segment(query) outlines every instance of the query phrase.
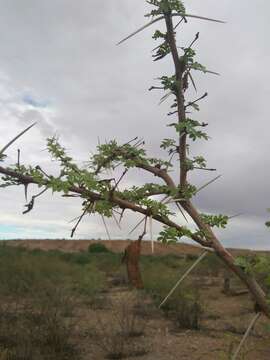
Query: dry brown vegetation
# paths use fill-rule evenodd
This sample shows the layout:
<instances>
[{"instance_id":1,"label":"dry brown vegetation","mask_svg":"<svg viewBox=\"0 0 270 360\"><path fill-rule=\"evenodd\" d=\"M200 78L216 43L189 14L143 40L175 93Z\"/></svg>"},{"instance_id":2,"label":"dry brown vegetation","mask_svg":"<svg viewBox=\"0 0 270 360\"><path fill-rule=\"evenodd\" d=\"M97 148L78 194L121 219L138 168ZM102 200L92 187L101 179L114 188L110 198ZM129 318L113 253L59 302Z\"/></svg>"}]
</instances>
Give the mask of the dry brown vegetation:
<instances>
[{"instance_id":1,"label":"dry brown vegetation","mask_svg":"<svg viewBox=\"0 0 270 360\"><path fill-rule=\"evenodd\" d=\"M113 252L118 253L122 253L131 241L132 240L60 240L52 240L44 239L38 240L32 239L34 240L16 240L0 241L0 243L6 243L12 246L22 246L28 249L38 249L46 251L51 250L59 250L67 252L86 251L91 244L98 243L105 243L106 247ZM183 243L175 244L163 244L155 241L154 250L154 255L165 255L172 254L181 256L182 255L192 254L197 255L201 252L201 248L198 246ZM148 241L142 241L142 255L151 255L152 253L151 243ZM246 254L254 253L254 251L245 249L227 249L235 256ZM256 253L269 253L266 251L256 251Z\"/></svg>"},{"instance_id":2,"label":"dry brown vegetation","mask_svg":"<svg viewBox=\"0 0 270 360\"><path fill-rule=\"evenodd\" d=\"M184 271L195 260L199 249L185 245L175 245L173 249L178 249L177 254L167 254L172 250L171 246L158 245L154 248L163 250L163 256L142 255L141 265L145 289L141 291L130 290L126 281L125 268L121 263L121 254L107 253L90 253L86 250L90 243L86 241L26 241L8 242L9 245L25 245L29 250L20 247L0 246L0 360L15 360L116 359L134 359L151 360L190 359L229 360L254 314L254 305L248 295L226 295L222 292L225 270L223 266L213 255L209 255L193 272L160 310L158 305ZM269 323L263 316L248 339L239 359L256 359L265 360L270 358L270 340ZM243 286L232 274L231 285L234 294ZM118 241L114 250L119 253L127 245ZM144 242L143 252L147 253L149 244ZM103 243L112 249L114 241ZM48 251L44 252L39 247Z\"/></svg>"}]
</instances>

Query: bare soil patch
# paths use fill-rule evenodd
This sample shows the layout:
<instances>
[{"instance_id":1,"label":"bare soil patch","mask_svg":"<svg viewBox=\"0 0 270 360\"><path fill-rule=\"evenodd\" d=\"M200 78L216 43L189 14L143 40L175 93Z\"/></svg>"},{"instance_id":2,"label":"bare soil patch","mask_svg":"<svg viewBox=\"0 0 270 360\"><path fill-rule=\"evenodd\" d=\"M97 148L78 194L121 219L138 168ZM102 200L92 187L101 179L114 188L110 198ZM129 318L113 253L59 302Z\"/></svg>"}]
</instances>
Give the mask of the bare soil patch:
<instances>
[{"instance_id":1,"label":"bare soil patch","mask_svg":"<svg viewBox=\"0 0 270 360\"><path fill-rule=\"evenodd\" d=\"M46 250L45 254L11 248L16 253L2 256L1 286L9 295L4 297L2 292L0 299L0 304L6 317L5 307L11 305L14 297L19 308L29 308L27 301L32 304L32 297L44 288L45 292L40 292L41 299L51 299L52 293L56 298L53 304L49 300L43 319L54 319L55 309L60 309L58 321L60 325L58 336L64 345L75 344L81 360L117 358L149 360L229 360L254 315L254 303L248 294L238 296L226 295L222 292L224 279L223 270L210 258L211 271L203 264L186 279L182 289L198 289L200 294L200 303L203 310L199 330L182 328L176 320L178 313L158 308L154 297L149 290L137 291L131 290L126 283L124 266L120 263L121 256L114 254L90 254L85 251L89 245L99 241L83 240L13 240L5 243L15 247L21 246L31 250L35 249ZM186 244L169 245L155 244L155 257L148 256L142 257L141 265L144 281L153 286L153 290L158 290L161 282L165 285L173 276L174 281L180 277L186 266L190 266L193 255L197 255L201 252L200 248ZM270 339L269 320L262 316L249 337L238 360L270 360ZM54 281L50 288L51 294L46 289L46 282L48 278L54 279L56 275L60 286L65 281L68 289L76 287L81 291L87 289L82 298L74 293L67 296L67 302L61 293L54 291ZM130 241L102 241L114 253L122 253ZM34 307L24 320L32 326L33 315L41 314ZM6 334L5 327L8 323L10 334L15 330L3 317L0 324L3 328L2 336ZM146 241L143 245L143 255L151 255L151 243ZM69 322L73 324L69 336L69 344L65 343L66 337L65 327ZM243 286L233 277L231 283L233 291ZM25 291L31 290L26 300L22 301ZM50 254L47 250L61 250L61 253ZM44 330L38 324L34 324L40 332ZM64 359L75 359L73 354ZM11 272L16 274L17 278L10 277ZM49 339L51 327L46 330ZM19 311L17 320L19 324L21 314ZM179 257L165 256L169 254L178 255ZM2 352L0 341L0 355L5 356ZM58 360L58 355L49 359ZM37 340L44 340L41 335ZM22 337L21 344L26 343ZM240 254L246 251L237 250Z\"/></svg>"}]
</instances>

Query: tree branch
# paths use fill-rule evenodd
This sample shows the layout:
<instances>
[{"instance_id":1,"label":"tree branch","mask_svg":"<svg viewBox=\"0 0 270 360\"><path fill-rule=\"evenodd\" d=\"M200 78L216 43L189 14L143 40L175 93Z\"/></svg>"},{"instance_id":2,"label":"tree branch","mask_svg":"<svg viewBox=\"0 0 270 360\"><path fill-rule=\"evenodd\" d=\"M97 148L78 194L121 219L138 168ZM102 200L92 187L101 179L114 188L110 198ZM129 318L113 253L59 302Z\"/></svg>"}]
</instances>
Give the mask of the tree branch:
<instances>
[{"instance_id":1,"label":"tree branch","mask_svg":"<svg viewBox=\"0 0 270 360\"><path fill-rule=\"evenodd\" d=\"M177 91L176 98L177 102L178 120L179 123L186 121L185 105L185 101L183 91L183 74L185 70L184 57L180 58L178 52L176 44L173 23L171 14L166 14L165 17L167 32L167 37L168 41L171 51L174 63L176 80L177 84ZM183 187L187 184L187 175L186 158L187 160L186 151L186 133L181 133L183 134L179 134L179 148L180 170L180 186Z\"/></svg>"},{"instance_id":2,"label":"tree branch","mask_svg":"<svg viewBox=\"0 0 270 360\"><path fill-rule=\"evenodd\" d=\"M184 228L171 220L167 217L152 213L151 210L142 207L127 200L121 198L112 192L110 200L113 205L117 206L123 210L129 209L134 212L140 213L146 216L151 216L157 221L162 224L175 228L181 232ZM19 183L24 184L35 184L40 185L40 182L37 181L32 177L28 175L23 175L13 170L7 169L0 166L0 173L11 177L17 179ZM68 190L73 193L79 194L90 202L94 202L104 200L104 198L101 194L87 190L84 187L70 186ZM194 233L191 238L203 246L209 246L209 243L201 237ZM41 184L45 186L49 184L49 180L44 179ZM162 170L154 168L153 172L154 171L162 171Z\"/></svg>"}]
</instances>

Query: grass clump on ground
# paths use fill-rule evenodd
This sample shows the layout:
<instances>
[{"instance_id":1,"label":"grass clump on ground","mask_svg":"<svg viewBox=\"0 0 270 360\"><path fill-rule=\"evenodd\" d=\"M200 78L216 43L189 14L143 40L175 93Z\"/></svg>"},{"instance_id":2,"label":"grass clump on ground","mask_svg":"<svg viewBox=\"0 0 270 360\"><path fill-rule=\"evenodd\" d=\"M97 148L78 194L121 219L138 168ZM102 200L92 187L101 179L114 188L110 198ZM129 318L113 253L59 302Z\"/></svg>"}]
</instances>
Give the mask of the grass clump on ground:
<instances>
[{"instance_id":1,"label":"grass clump on ground","mask_svg":"<svg viewBox=\"0 0 270 360\"><path fill-rule=\"evenodd\" d=\"M53 360L80 359L80 351L78 346L74 341L74 337L81 336L76 329L75 314L76 308L81 306L87 298L88 303L93 302L101 291L105 288L106 282L105 274L97 268L95 263L79 263L71 257L67 258L60 252L29 251L25 249L6 246L0 246L0 360Z\"/></svg>"},{"instance_id":2,"label":"grass clump on ground","mask_svg":"<svg viewBox=\"0 0 270 360\"><path fill-rule=\"evenodd\" d=\"M164 256L141 256L140 264L145 290L134 293L127 287L125 265L121 264L122 255L107 251L90 251L67 253L57 250L46 251L32 250L4 245L0 249L0 360L52 360L85 359L84 355L90 357L98 353L109 358L122 358L142 355L149 351L149 340L146 323L153 320L162 321L163 314L171 321L170 332L179 331L185 329L202 330L215 325L209 316L206 307L204 314L201 296L211 302L213 286L215 301L217 296L222 296L223 272L223 264L219 262L218 258L210 254L198 265L162 306L159 312L158 307L178 280L198 257L168 255ZM256 276L261 276L267 291L269 284L269 258L262 258L253 269ZM235 299L223 297L230 303L235 303ZM202 315L204 319L203 328L201 323ZM128 298L133 293L135 299ZM141 299L136 299L137 294Z\"/></svg>"},{"instance_id":3,"label":"grass clump on ground","mask_svg":"<svg viewBox=\"0 0 270 360\"><path fill-rule=\"evenodd\" d=\"M145 290L153 299L156 306L159 306L182 275L192 262L191 260L185 260L171 256L167 256L163 258L157 258L153 261L148 262L144 260L143 265L143 274ZM200 327L200 323L203 310L198 290L191 281L184 281L173 293L167 301L163 304L161 308L165 313L169 317L173 320L176 329L191 329L198 330Z\"/></svg>"}]
</instances>

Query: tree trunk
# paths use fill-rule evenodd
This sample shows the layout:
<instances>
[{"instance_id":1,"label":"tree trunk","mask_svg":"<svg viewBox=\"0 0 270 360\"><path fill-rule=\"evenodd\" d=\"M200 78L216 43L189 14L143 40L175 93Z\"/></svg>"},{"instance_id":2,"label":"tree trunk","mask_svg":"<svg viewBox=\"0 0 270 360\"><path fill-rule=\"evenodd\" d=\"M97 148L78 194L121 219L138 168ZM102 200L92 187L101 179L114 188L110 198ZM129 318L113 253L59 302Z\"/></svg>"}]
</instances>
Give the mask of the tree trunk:
<instances>
[{"instance_id":1,"label":"tree trunk","mask_svg":"<svg viewBox=\"0 0 270 360\"><path fill-rule=\"evenodd\" d=\"M125 250L125 253L123 259L121 261L126 263L127 269L128 279L131 285L138 289L142 289L143 288L143 284L139 266L139 262L141 250L141 240L136 240L129 244Z\"/></svg>"},{"instance_id":2,"label":"tree trunk","mask_svg":"<svg viewBox=\"0 0 270 360\"><path fill-rule=\"evenodd\" d=\"M260 311L264 313L270 319L270 310L269 305L267 301L266 295L263 290L252 275L246 273L244 269L235 264L235 260L231 253L226 249L223 246L217 238L210 227L205 223L202 220L198 212L195 208L190 201L182 202L181 203L182 206L192 218L199 228L201 230L205 231L208 235L209 247L213 249L218 257L225 263L230 270L238 276L246 286L249 290Z\"/></svg>"}]
</instances>

